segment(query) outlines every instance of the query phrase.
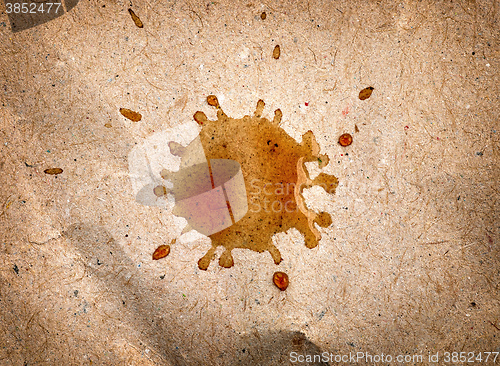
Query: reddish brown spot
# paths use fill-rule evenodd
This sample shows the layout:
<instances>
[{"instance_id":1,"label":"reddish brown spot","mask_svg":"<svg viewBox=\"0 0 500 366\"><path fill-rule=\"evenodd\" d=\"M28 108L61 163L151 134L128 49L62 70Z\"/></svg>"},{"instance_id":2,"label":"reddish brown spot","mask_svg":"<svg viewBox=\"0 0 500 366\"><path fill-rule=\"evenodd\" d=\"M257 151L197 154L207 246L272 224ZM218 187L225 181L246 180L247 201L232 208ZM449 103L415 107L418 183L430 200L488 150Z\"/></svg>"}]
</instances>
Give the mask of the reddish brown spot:
<instances>
[{"instance_id":1,"label":"reddish brown spot","mask_svg":"<svg viewBox=\"0 0 500 366\"><path fill-rule=\"evenodd\" d=\"M219 107L219 103L217 97L214 95L210 95L207 97L207 101L210 106Z\"/></svg>"},{"instance_id":2,"label":"reddish brown spot","mask_svg":"<svg viewBox=\"0 0 500 366\"><path fill-rule=\"evenodd\" d=\"M279 59L280 55L280 46L278 45L276 45L273 51L273 58L275 59Z\"/></svg>"},{"instance_id":3,"label":"reddish brown spot","mask_svg":"<svg viewBox=\"0 0 500 366\"><path fill-rule=\"evenodd\" d=\"M275 272L273 276L273 282L281 291L285 291L287 288L289 284L289 279L287 274L283 272Z\"/></svg>"},{"instance_id":4,"label":"reddish brown spot","mask_svg":"<svg viewBox=\"0 0 500 366\"><path fill-rule=\"evenodd\" d=\"M62 173L63 171L63 169L59 168L47 168L49 169L45 169L44 172L46 174L53 175L57 175Z\"/></svg>"},{"instance_id":5,"label":"reddish brown spot","mask_svg":"<svg viewBox=\"0 0 500 366\"><path fill-rule=\"evenodd\" d=\"M164 244L166 245L160 245L154 252L152 256L153 260L158 260L163 258L169 255L170 251L170 245ZM177 239L173 239L170 244L174 244L176 240Z\"/></svg>"},{"instance_id":6,"label":"reddish brown spot","mask_svg":"<svg viewBox=\"0 0 500 366\"><path fill-rule=\"evenodd\" d=\"M374 88L370 86L360 91L359 95L359 99L361 100L365 100L369 98L371 95L374 89Z\"/></svg>"},{"instance_id":7,"label":"reddish brown spot","mask_svg":"<svg viewBox=\"0 0 500 366\"><path fill-rule=\"evenodd\" d=\"M120 108L120 110L119 110L122 115L128 119L134 122L137 122L141 120L142 119L142 115L141 114L126 108Z\"/></svg>"},{"instance_id":8,"label":"reddish brown spot","mask_svg":"<svg viewBox=\"0 0 500 366\"><path fill-rule=\"evenodd\" d=\"M131 17L135 24L138 28L143 28L143 24L139 17L137 16L133 10L129 8L128 11L131 16Z\"/></svg>"},{"instance_id":9,"label":"reddish brown spot","mask_svg":"<svg viewBox=\"0 0 500 366\"><path fill-rule=\"evenodd\" d=\"M262 20L264 20L268 17L267 16L266 12L262 12L260 16Z\"/></svg>"},{"instance_id":10,"label":"reddish brown spot","mask_svg":"<svg viewBox=\"0 0 500 366\"><path fill-rule=\"evenodd\" d=\"M345 147L351 145L353 140L352 136L350 134L346 133L344 134L343 134L339 137L339 141L338 141L340 145Z\"/></svg>"}]
</instances>

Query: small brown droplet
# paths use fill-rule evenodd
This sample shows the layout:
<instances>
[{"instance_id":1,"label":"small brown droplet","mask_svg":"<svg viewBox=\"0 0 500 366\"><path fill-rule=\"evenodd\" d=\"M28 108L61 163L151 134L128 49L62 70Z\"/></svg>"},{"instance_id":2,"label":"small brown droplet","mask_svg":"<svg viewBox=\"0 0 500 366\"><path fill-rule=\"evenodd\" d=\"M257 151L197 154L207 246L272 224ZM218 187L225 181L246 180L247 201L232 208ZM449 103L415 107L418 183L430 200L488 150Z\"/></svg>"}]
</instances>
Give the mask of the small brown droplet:
<instances>
[{"instance_id":1,"label":"small brown droplet","mask_svg":"<svg viewBox=\"0 0 500 366\"><path fill-rule=\"evenodd\" d=\"M262 20L264 20L268 17L267 16L266 12L262 12L260 16Z\"/></svg>"},{"instance_id":2,"label":"small brown droplet","mask_svg":"<svg viewBox=\"0 0 500 366\"><path fill-rule=\"evenodd\" d=\"M371 95L374 89L374 88L370 86L360 91L359 95L359 99L361 100L365 100L369 98Z\"/></svg>"},{"instance_id":3,"label":"small brown droplet","mask_svg":"<svg viewBox=\"0 0 500 366\"><path fill-rule=\"evenodd\" d=\"M355 127L355 133L359 133L359 129L357 125L353 126Z\"/></svg>"},{"instance_id":4,"label":"small brown droplet","mask_svg":"<svg viewBox=\"0 0 500 366\"><path fill-rule=\"evenodd\" d=\"M57 175L62 173L63 171L63 169L59 168L47 168L49 169L45 169L44 172L46 174L53 175Z\"/></svg>"},{"instance_id":5,"label":"small brown droplet","mask_svg":"<svg viewBox=\"0 0 500 366\"><path fill-rule=\"evenodd\" d=\"M289 279L287 274L283 272L275 272L273 276L273 281L276 286L282 291L285 291L287 288L289 284Z\"/></svg>"},{"instance_id":6,"label":"small brown droplet","mask_svg":"<svg viewBox=\"0 0 500 366\"><path fill-rule=\"evenodd\" d=\"M343 134L339 137L339 141L338 141L340 145L345 147L351 145L353 140L352 136L350 134L346 133L344 134Z\"/></svg>"},{"instance_id":7,"label":"small brown droplet","mask_svg":"<svg viewBox=\"0 0 500 366\"><path fill-rule=\"evenodd\" d=\"M207 97L207 101L210 106L219 107L219 103L217 97L214 95L210 95Z\"/></svg>"},{"instance_id":8,"label":"small brown droplet","mask_svg":"<svg viewBox=\"0 0 500 366\"><path fill-rule=\"evenodd\" d=\"M104 126L108 128L111 128L112 127L111 123L106 123Z\"/></svg>"},{"instance_id":9,"label":"small brown droplet","mask_svg":"<svg viewBox=\"0 0 500 366\"><path fill-rule=\"evenodd\" d=\"M273 58L275 59L279 59L280 55L280 46L278 45L276 45L273 51Z\"/></svg>"},{"instance_id":10,"label":"small brown droplet","mask_svg":"<svg viewBox=\"0 0 500 366\"><path fill-rule=\"evenodd\" d=\"M143 24L139 17L137 16L133 10L129 8L128 11L130 14L132 19L137 27L142 28L143 28Z\"/></svg>"},{"instance_id":11,"label":"small brown droplet","mask_svg":"<svg viewBox=\"0 0 500 366\"><path fill-rule=\"evenodd\" d=\"M152 256L153 260L158 260L163 258L169 255L170 251L170 246L176 242L176 239L173 239L169 246L168 244L160 245L154 252Z\"/></svg>"},{"instance_id":12,"label":"small brown droplet","mask_svg":"<svg viewBox=\"0 0 500 366\"><path fill-rule=\"evenodd\" d=\"M167 256L170 252L170 246L168 245L160 245L154 252L152 256L153 260L158 260Z\"/></svg>"},{"instance_id":13,"label":"small brown droplet","mask_svg":"<svg viewBox=\"0 0 500 366\"><path fill-rule=\"evenodd\" d=\"M129 109L124 108L120 108L120 113L125 117L130 120L134 122L138 122L139 121L142 119L142 115Z\"/></svg>"}]
</instances>

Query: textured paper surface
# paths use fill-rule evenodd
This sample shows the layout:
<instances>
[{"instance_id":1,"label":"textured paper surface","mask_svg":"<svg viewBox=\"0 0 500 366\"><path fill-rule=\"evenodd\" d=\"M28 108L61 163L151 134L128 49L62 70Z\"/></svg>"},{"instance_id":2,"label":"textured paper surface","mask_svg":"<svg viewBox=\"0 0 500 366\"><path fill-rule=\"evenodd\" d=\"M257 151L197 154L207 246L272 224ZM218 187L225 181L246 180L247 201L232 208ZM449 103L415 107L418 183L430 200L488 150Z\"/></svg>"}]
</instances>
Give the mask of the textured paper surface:
<instances>
[{"instance_id":1,"label":"textured paper surface","mask_svg":"<svg viewBox=\"0 0 500 366\"><path fill-rule=\"evenodd\" d=\"M0 7L0 364L15 365L291 365L290 352L346 354L353 352L423 355L425 363L430 352L500 352L499 261L499 61L499 15L497 2L366 1L312 2L262 2L197 1L133 2L132 10L144 25L139 29L129 15L129 1L80 2L64 15L33 28L13 33L3 3ZM207 103L207 95L216 95L223 111L234 119L253 114L259 98L267 103L262 115L271 121L276 109L282 110L281 128L298 141L310 129L331 163L321 171L313 162L307 165L312 178L323 172L338 177L339 185L332 196L316 186L303 192L308 209L331 214L332 225L321 229L320 245L310 250L296 228L274 236L272 240L284 260L277 266L269 254L245 249L233 249L234 266L222 269L215 259L205 272L196 263L211 247L210 239L191 231L181 235L187 221L172 214L173 203L164 197L145 196L138 202L139 186L156 184L161 177L148 175L146 160L134 166L138 180L131 180L129 155L135 147L142 157L167 155L167 146L152 147L162 135L184 146L201 130L192 117L199 110L215 121L216 109ZM271 282L275 271L287 272L291 283L283 293ZM157 247L175 239L168 257L153 262L152 254ZM119 113L122 107L142 115L136 123ZM354 136L350 147L339 146L338 139L344 132ZM371 97L359 100L360 90L373 86ZM179 169L172 159L172 166L153 166L153 170ZM43 172L57 167L64 171L56 175ZM281 57L272 58L278 44Z\"/></svg>"}]
</instances>

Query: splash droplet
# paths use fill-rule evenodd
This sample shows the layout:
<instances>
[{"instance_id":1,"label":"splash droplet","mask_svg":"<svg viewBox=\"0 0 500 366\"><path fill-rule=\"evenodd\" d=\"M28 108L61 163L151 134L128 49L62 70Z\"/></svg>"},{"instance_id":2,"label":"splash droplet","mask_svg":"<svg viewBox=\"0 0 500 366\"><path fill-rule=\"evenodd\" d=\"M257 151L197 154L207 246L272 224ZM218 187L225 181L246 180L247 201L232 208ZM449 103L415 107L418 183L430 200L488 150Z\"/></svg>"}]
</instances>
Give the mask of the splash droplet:
<instances>
[{"instance_id":1,"label":"splash droplet","mask_svg":"<svg viewBox=\"0 0 500 366\"><path fill-rule=\"evenodd\" d=\"M285 291L287 288L289 284L289 279L287 274L283 272L275 272L273 276L273 282L281 291Z\"/></svg>"},{"instance_id":2,"label":"splash droplet","mask_svg":"<svg viewBox=\"0 0 500 366\"><path fill-rule=\"evenodd\" d=\"M339 137L339 141L338 141L341 146L345 147L351 145L353 141L353 139L351 135L347 133L343 134Z\"/></svg>"},{"instance_id":3,"label":"splash droplet","mask_svg":"<svg viewBox=\"0 0 500 366\"><path fill-rule=\"evenodd\" d=\"M361 100L365 100L369 98L370 98L371 95L374 89L374 88L370 86L360 91L359 95L359 99Z\"/></svg>"}]
</instances>

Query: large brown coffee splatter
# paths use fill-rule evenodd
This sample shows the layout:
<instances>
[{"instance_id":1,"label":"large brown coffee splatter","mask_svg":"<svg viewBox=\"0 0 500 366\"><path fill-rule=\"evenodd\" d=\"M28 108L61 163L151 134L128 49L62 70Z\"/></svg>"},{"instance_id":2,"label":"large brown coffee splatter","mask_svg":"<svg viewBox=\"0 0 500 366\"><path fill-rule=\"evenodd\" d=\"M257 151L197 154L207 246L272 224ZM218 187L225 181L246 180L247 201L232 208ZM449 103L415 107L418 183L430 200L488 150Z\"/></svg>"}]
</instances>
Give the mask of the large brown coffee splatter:
<instances>
[{"instance_id":1,"label":"large brown coffee splatter","mask_svg":"<svg viewBox=\"0 0 500 366\"><path fill-rule=\"evenodd\" d=\"M302 135L302 142L298 143L279 126L283 114L279 109L275 111L274 119L270 121L262 116L265 103L260 99L253 117L245 116L240 119L231 118L223 112L216 97L212 95L207 98L207 103L217 109L217 120L209 120L203 112L196 112L193 117L202 127L200 138L207 159L229 159L237 161L240 165L244 178L248 201L248 211L243 218L225 229L209 236L212 242L212 248L198 261L199 269L206 270L213 259L218 245L226 248L218 261L220 265L227 268L232 267L234 263L231 251L236 248L249 249L258 252L268 251L277 265L282 259L280 252L271 242L274 234L295 228L303 234L306 246L311 249L317 246L322 236L313 223L325 228L331 224L331 217L327 212L316 213L307 209L302 193L303 189L318 185L333 194L338 183L336 177L321 172L315 179L310 179L305 162L318 162L320 169L329 163L328 156L319 154L320 148L311 130ZM170 147L172 153L182 157L183 147L171 142ZM185 177L179 180L185 181Z\"/></svg>"}]
</instances>

